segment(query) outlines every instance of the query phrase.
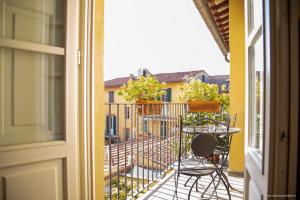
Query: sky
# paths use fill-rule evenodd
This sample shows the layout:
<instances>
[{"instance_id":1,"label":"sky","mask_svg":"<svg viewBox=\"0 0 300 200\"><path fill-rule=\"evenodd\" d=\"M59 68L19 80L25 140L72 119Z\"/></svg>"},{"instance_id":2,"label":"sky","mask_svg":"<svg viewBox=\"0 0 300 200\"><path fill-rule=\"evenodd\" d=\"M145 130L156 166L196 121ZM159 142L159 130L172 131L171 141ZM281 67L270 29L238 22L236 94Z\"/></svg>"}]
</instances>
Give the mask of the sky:
<instances>
[{"instance_id":1,"label":"sky","mask_svg":"<svg viewBox=\"0 0 300 200\"><path fill-rule=\"evenodd\" d=\"M229 74L230 69L216 43L206 25L195 6L192 0L105 0L104 37L104 79L107 80L118 77L129 76L131 73L136 75L138 68L147 68L153 74L159 73L195 70L204 70L211 75L225 74Z\"/></svg>"}]
</instances>

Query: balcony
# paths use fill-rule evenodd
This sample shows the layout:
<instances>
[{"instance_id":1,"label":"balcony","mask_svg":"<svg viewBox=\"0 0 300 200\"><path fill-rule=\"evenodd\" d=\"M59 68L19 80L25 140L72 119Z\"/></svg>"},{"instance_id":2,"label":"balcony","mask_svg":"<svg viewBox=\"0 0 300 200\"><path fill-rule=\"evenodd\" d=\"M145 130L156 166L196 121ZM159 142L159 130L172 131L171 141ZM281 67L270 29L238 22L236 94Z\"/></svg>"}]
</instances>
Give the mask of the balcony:
<instances>
[{"instance_id":1,"label":"balcony","mask_svg":"<svg viewBox=\"0 0 300 200\"><path fill-rule=\"evenodd\" d=\"M173 176L174 172L173 168L177 161L178 153L180 126L180 117L186 113L186 105L181 103L165 103L161 105L125 104L106 104L106 127L105 136L106 140L105 153L105 199L172 199L174 195L175 184ZM225 172L233 189L230 190L231 195L231 199L243 199L243 178ZM192 179L186 183L188 177L184 176L180 176L178 194L178 199L187 199L190 187L194 180ZM191 199L199 199L203 191L211 181L211 177L202 177L198 182L198 191L194 188L191 194ZM229 199L224 186L221 183L217 190L218 198L225 199ZM183 142L182 147L185 154L189 154L189 136L183 135ZM204 197L208 197L212 192L212 187L209 188ZM212 197L216 198L216 192Z\"/></svg>"}]
</instances>

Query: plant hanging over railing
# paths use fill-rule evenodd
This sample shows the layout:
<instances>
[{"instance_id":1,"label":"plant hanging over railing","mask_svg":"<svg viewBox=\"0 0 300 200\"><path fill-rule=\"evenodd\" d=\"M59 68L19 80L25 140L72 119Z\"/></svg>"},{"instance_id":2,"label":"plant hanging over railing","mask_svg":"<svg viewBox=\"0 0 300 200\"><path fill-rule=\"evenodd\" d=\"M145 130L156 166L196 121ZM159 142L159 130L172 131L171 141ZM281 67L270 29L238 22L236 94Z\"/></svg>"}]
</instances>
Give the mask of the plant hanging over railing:
<instances>
[{"instance_id":1,"label":"plant hanging over railing","mask_svg":"<svg viewBox=\"0 0 300 200\"><path fill-rule=\"evenodd\" d=\"M136 80L134 80L130 79L127 84L123 85L117 94L120 96L124 97L126 101L146 100L150 101L154 101L158 99L163 95L165 94L165 91L162 89L165 84L166 83L160 83L154 76L150 75L146 76L141 76Z\"/></svg>"},{"instance_id":2,"label":"plant hanging over railing","mask_svg":"<svg viewBox=\"0 0 300 200\"><path fill-rule=\"evenodd\" d=\"M201 104L201 102L209 102L221 104L222 108L222 111L228 111L229 106L230 98L229 94L220 94L219 91L218 85L214 84L209 84L205 83L200 80L196 80L194 79L187 83L181 88L181 95L179 95L180 99L189 103L190 104L195 104L195 102Z\"/></svg>"}]
</instances>

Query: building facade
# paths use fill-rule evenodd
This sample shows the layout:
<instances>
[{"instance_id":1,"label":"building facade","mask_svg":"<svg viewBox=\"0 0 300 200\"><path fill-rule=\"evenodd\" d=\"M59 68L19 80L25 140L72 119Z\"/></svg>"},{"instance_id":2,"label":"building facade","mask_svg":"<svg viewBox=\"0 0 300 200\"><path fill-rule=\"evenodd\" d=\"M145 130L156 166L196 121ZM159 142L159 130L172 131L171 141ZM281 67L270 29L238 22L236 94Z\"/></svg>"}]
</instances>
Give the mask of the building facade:
<instances>
[{"instance_id":1,"label":"building facade","mask_svg":"<svg viewBox=\"0 0 300 200\"><path fill-rule=\"evenodd\" d=\"M136 79L140 76L144 76L152 73L150 73L147 69L141 69L137 72L137 76L132 75L125 77L116 78L111 80L105 81L105 101L107 104L105 112L106 124L105 132L106 138L106 144L108 141L108 137L111 136L114 140L111 142L116 142L117 138L122 142L126 139L128 140L131 131L133 131L134 138L132 139L140 138L146 135L154 135L158 137L164 137L165 132L168 132L167 127L167 119L161 119L155 122L154 127L160 127L158 131L151 131L153 121L148 118L134 115L136 107L130 104L135 102L127 102L123 97L116 95L121 86L127 83L131 79ZM161 97L161 99L164 103L162 111L162 116L170 114L171 106L167 103L182 103L179 97L181 92L180 88L182 88L184 84L192 79L197 79L210 84L217 84L221 93L221 86L225 84L227 93L229 89L229 75L221 75L211 76L203 70L196 71L192 71L167 73L152 74L154 76L159 80L157 81L166 83L164 87L166 94ZM137 129L131 129L131 118L137 119L135 118L139 117ZM116 119L124 119L118 121Z\"/></svg>"}]
</instances>

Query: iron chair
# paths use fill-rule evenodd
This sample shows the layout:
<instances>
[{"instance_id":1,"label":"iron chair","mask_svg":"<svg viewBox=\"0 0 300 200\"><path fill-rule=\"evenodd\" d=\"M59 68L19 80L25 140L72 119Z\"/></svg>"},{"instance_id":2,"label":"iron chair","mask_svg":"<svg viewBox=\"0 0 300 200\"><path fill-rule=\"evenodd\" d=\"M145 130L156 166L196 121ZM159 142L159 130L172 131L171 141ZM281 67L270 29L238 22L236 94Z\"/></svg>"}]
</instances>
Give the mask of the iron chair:
<instances>
[{"instance_id":1,"label":"iron chair","mask_svg":"<svg viewBox=\"0 0 300 200\"><path fill-rule=\"evenodd\" d=\"M194 186L198 187L197 183L200 178L204 176L210 176L212 179L212 181L206 189L205 192L206 192L209 186L213 183L214 185L214 190L210 197L212 197L218 186L221 180L226 188L229 198L231 198L228 185L222 174L223 166L224 162L222 159L221 165L214 163L205 163L201 162L201 165L196 165L198 166L193 165L189 166L185 163L190 163L190 159L182 159L182 150L181 152L182 146L182 124L181 122L179 141L178 161L178 165L175 169L174 177L175 183L175 188L174 197L177 196L178 181L181 174L184 175L192 177L196 177L196 179L193 183L191 187L189 192L188 199L190 199L191 192ZM201 159L206 158L212 155L216 149L218 145L217 136L213 130L211 133L201 133L201 130L197 135L192 141L191 145L191 149L194 157L200 160ZM210 118L202 118L200 124L203 122L217 126L225 126L215 120ZM215 180L218 175L219 179L217 185L215 185ZM227 157L223 157L224 160ZM228 132L228 126L227 129Z\"/></svg>"}]
</instances>

